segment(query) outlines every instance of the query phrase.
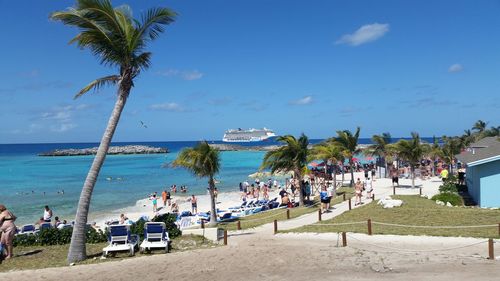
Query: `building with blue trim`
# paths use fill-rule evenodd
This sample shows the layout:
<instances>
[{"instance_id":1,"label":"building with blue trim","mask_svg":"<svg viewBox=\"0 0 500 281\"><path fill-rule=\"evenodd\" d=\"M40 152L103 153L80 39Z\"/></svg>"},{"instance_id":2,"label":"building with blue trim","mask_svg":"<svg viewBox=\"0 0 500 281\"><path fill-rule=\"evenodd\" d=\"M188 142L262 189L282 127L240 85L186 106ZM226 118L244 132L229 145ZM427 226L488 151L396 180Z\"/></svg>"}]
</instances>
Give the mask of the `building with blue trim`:
<instances>
[{"instance_id":1,"label":"building with blue trim","mask_svg":"<svg viewBox=\"0 0 500 281\"><path fill-rule=\"evenodd\" d=\"M456 156L456 157L461 163L466 164L466 182L469 194L480 207L491 207L500 208L500 142L498 137L486 137L468 147L467 150Z\"/></svg>"}]
</instances>

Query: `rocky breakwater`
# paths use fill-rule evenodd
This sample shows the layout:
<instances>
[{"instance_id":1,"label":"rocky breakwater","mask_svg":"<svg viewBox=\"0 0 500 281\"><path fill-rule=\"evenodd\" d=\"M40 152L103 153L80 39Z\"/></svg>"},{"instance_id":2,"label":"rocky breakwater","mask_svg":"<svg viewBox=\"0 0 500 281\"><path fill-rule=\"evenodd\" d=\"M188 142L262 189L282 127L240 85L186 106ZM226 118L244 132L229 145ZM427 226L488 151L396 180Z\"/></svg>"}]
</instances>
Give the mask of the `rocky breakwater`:
<instances>
[{"instance_id":1,"label":"rocky breakwater","mask_svg":"<svg viewBox=\"0 0 500 281\"><path fill-rule=\"evenodd\" d=\"M246 146L231 144L210 144L210 146L217 149L221 151L269 151L274 150L279 148L280 146L276 145L258 146Z\"/></svg>"},{"instance_id":2,"label":"rocky breakwater","mask_svg":"<svg viewBox=\"0 0 500 281\"><path fill-rule=\"evenodd\" d=\"M168 149L164 148L155 147L142 145L128 145L124 146L113 146L109 147L107 155L114 155L137 154L155 154L168 153ZM96 155L98 147L92 147L94 148L70 149L57 149L52 151L40 153L39 156L73 156Z\"/></svg>"}]
</instances>

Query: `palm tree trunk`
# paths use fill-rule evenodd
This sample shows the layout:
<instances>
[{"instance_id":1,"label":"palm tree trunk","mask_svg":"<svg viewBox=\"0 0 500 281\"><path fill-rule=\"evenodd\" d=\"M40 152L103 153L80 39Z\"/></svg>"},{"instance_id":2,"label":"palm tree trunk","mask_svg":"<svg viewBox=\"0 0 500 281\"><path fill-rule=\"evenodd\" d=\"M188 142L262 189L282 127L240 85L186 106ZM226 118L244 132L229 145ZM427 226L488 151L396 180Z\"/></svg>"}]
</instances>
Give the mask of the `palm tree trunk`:
<instances>
[{"instance_id":1,"label":"palm tree trunk","mask_svg":"<svg viewBox=\"0 0 500 281\"><path fill-rule=\"evenodd\" d=\"M411 166L412 180L412 188L416 187L415 186L415 168L412 164Z\"/></svg>"},{"instance_id":2,"label":"palm tree trunk","mask_svg":"<svg viewBox=\"0 0 500 281\"><path fill-rule=\"evenodd\" d=\"M344 166L343 163L341 167L342 179L342 186L343 186L345 178Z\"/></svg>"},{"instance_id":3,"label":"palm tree trunk","mask_svg":"<svg viewBox=\"0 0 500 281\"><path fill-rule=\"evenodd\" d=\"M304 206L304 197L303 190L304 188L303 183L303 179L301 173L297 170L295 173L296 177L299 182L299 206Z\"/></svg>"},{"instance_id":4,"label":"palm tree trunk","mask_svg":"<svg viewBox=\"0 0 500 281\"><path fill-rule=\"evenodd\" d=\"M86 259L86 227L88 219L88 215L92 193L100 171L106 156L110 144L122 112L127 100L131 88L132 82L129 74L127 75L128 79L121 82L116 102L98 149L83 186L78 205L75 220L75 224L73 228L72 237L67 259L68 263L78 262Z\"/></svg>"},{"instance_id":5,"label":"palm tree trunk","mask_svg":"<svg viewBox=\"0 0 500 281\"><path fill-rule=\"evenodd\" d=\"M214 176L210 176L209 183L209 189L211 204L211 211L209 227L215 227L217 224L217 218L216 205L214 193L215 189L215 183L213 177Z\"/></svg>"},{"instance_id":6,"label":"palm tree trunk","mask_svg":"<svg viewBox=\"0 0 500 281\"><path fill-rule=\"evenodd\" d=\"M333 178L333 182L335 189L336 187L336 175L337 165L332 166L334 167L334 170L332 174Z\"/></svg>"},{"instance_id":7,"label":"palm tree trunk","mask_svg":"<svg viewBox=\"0 0 500 281\"><path fill-rule=\"evenodd\" d=\"M350 165L351 175L350 187L353 187L354 183L354 169L352 159L352 157L349 161Z\"/></svg>"}]
</instances>

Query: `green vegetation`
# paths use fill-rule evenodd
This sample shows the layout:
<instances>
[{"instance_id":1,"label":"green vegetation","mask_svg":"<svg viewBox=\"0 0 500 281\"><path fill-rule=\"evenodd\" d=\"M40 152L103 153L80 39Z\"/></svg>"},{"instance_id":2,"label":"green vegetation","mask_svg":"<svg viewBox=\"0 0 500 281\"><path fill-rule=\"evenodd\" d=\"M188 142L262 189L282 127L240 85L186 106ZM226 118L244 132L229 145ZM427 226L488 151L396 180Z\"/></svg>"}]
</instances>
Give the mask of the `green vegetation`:
<instances>
[{"instance_id":1,"label":"green vegetation","mask_svg":"<svg viewBox=\"0 0 500 281\"><path fill-rule=\"evenodd\" d=\"M402 227L373 224L372 229L374 234L418 235L449 236L481 237L488 238L500 238L498 227L500 220L500 210L459 207L449 207L437 205L434 201L417 196L393 196L394 199L400 199L404 201L403 206L390 209L385 209L374 202L347 212L333 219L324 221L318 224L328 224L354 222L366 222L369 218L375 222L379 222L406 225L435 226L463 226L486 225L495 225L491 227L475 228L439 229ZM291 230L286 232L350 232L367 233L367 223L355 225L330 226L310 225Z\"/></svg>"},{"instance_id":2,"label":"green vegetation","mask_svg":"<svg viewBox=\"0 0 500 281\"><path fill-rule=\"evenodd\" d=\"M44 229L39 232L35 235L28 234L16 236L13 241L14 247L23 246L39 246L58 245L62 245L70 243L71 239L72 232L73 228L56 229L58 228L52 228L48 229ZM101 243L107 241L107 236L101 231L97 231L89 226L86 230L86 237L87 243L93 244L97 243Z\"/></svg>"},{"instance_id":3,"label":"green vegetation","mask_svg":"<svg viewBox=\"0 0 500 281\"><path fill-rule=\"evenodd\" d=\"M15 270L39 269L43 268L67 266L66 256L69 248L68 244L64 245L42 246L20 246L15 248L14 253L14 258L3 262L0 266L0 272ZM172 245L171 252L181 252L190 250L216 247L216 245L200 236L194 236L182 236L172 240ZM109 261L113 261L147 255L138 253L133 257L128 257L128 252L119 253L115 256L104 259L100 259L102 255L102 250L108 243L98 243L96 244L87 244L87 259L77 264L91 264ZM157 253L164 253L162 250Z\"/></svg>"},{"instance_id":4,"label":"green vegetation","mask_svg":"<svg viewBox=\"0 0 500 281\"><path fill-rule=\"evenodd\" d=\"M456 193L452 192L441 192L441 193L434 196L431 199L435 201L440 201L446 203L444 204L449 203L454 206L463 206L464 204L462 197Z\"/></svg>"},{"instance_id":5,"label":"green vegetation","mask_svg":"<svg viewBox=\"0 0 500 281\"><path fill-rule=\"evenodd\" d=\"M161 222L165 223L166 227L166 231L168 232L170 240L171 239L175 238L181 235L181 231L180 231L175 223L177 218L177 216L173 214L167 213L166 213L153 218L152 221L155 222ZM142 240L144 237L144 224L147 222L141 219L136 222L136 223L132 225L130 229L132 233L137 234Z\"/></svg>"}]
</instances>

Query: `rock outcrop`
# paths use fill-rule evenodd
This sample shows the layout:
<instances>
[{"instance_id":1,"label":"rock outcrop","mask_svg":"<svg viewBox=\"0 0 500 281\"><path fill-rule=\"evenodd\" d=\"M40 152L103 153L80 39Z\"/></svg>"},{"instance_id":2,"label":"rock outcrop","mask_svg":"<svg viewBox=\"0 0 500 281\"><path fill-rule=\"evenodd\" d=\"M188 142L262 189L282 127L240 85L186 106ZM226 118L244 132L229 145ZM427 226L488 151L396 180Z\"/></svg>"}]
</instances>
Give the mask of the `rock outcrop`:
<instances>
[{"instance_id":1,"label":"rock outcrop","mask_svg":"<svg viewBox=\"0 0 500 281\"><path fill-rule=\"evenodd\" d=\"M128 145L124 146L113 146L109 147L107 155L135 154L157 154L168 153L168 149L164 148L155 147L142 145ZM40 153L39 156L73 156L96 155L98 147L92 147L94 148L72 149L58 149L48 152Z\"/></svg>"}]
</instances>

